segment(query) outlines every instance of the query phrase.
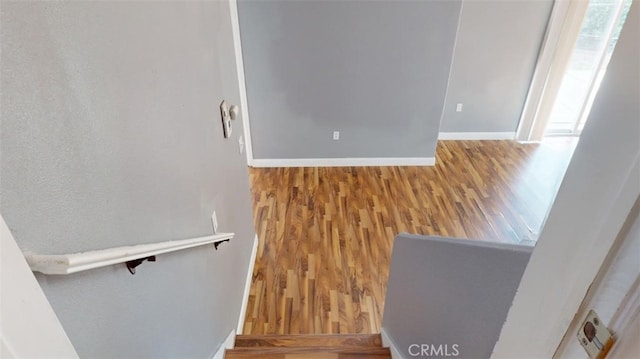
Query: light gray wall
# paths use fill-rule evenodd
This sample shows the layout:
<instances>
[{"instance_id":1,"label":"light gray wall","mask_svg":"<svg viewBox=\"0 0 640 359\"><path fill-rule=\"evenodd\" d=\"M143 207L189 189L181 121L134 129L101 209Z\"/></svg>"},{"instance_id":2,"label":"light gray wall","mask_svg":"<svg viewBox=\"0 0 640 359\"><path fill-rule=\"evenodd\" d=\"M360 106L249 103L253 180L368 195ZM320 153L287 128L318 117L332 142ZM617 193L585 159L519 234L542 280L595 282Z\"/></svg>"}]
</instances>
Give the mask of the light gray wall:
<instances>
[{"instance_id":1,"label":"light gray wall","mask_svg":"<svg viewBox=\"0 0 640 359\"><path fill-rule=\"evenodd\" d=\"M463 358L489 358L496 342L519 283L532 251L533 247L470 240L400 234L395 238L394 243L382 325L385 332L390 336L398 350L408 359L417 351L416 347L410 348L411 344L441 346L444 353L435 356L433 352L419 357L442 358L456 356Z\"/></svg>"},{"instance_id":2,"label":"light gray wall","mask_svg":"<svg viewBox=\"0 0 640 359\"><path fill-rule=\"evenodd\" d=\"M553 4L553 0L481 1L464 1L463 6L446 103L440 132L515 132L519 121ZM463 103L463 112L456 112L457 103Z\"/></svg>"},{"instance_id":3,"label":"light gray wall","mask_svg":"<svg viewBox=\"0 0 640 359\"><path fill-rule=\"evenodd\" d=\"M416 2L394 1L239 1L239 15L254 157L259 159L373 157L430 157L434 156L461 3L457 1L422 1ZM341 131L340 141L332 141L333 130Z\"/></svg>"},{"instance_id":4,"label":"light gray wall","mask_svg":"<svg viewBox=\"0 0 640 359\"><path fill-rule=\"evenodd\" d=\"M218 105L224 96L231 103L239 103L228 4L224 2L157 2L49 3L3 2L1 12L1 168L0 210L21 248L41 253L67 253L206 235L212 233L210 215L216 209L221 231L234 231L237 237L215 252L211 245L159 256L157 262L142 265L134 277L121 265L65 276L38 276L39 281L80 356L118 358L209 357L237 323L254 232L252 223L246 163L237 146L237 137L243 130L237 121L233 139L223 140Z\"/></svg>"}]
</instances>

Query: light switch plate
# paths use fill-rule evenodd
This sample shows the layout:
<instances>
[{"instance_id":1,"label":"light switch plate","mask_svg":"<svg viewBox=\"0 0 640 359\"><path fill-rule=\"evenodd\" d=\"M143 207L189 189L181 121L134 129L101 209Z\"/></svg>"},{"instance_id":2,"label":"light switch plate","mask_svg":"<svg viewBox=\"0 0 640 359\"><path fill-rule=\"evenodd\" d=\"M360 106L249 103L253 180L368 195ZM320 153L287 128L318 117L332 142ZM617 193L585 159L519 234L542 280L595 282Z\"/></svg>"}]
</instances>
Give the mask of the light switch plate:
<instances>
[{"instance_id":1,"label":"light switch plate","mask_svg":"<svg viewBox=\"0 0 640 359\"><path fill-rule=\"evenodd\" d=\"M580 344L588 354L590 358L596 358L600 359L605 357L613 345L614 339L607 327L602 322L594 310L590 310L587 316L578 330L577 337Z\"/></svg>"},{"instance_id":2,"label":"light switch plate","mask_svg":"<svg viewBox=\"0 0 640 359\"><path fill-rule=\"evenodd\" d=\"M223 128L223 132L224 138L229 138L232 132L231 121L232 120L230 115L229 108L228 104L227 104L226 100L223 100L220 105L221 116L222 120Z\"/></svg>"}]
</instances>

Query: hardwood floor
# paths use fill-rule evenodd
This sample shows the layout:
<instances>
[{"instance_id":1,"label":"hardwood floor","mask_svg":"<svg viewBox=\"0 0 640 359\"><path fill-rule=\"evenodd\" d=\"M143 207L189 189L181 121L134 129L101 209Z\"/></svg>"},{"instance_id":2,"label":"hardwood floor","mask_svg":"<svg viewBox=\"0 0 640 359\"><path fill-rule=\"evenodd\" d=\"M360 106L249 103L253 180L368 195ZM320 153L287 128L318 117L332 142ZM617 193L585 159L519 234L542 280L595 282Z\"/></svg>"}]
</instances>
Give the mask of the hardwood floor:
<instances>
[{"instance_id":1,"label":"hardwood floor","mask_svg":"<svg viewBox=\"0 0 640 359\"><path fill-rule=\"evenodd\" d=\"M372 335L353 334L349 335L341 334L339 335L262 335L252 336L242 335L236 336L234 349L225 351L225 358L248 359L349 359L370 359L374 358L385 359L391 359L389 348L384 348L380 334Z\"/></svg>"},{"instance_id":2,"label":"hardwood floor","mask_svg":"<svg viewBox=\"0 0 640 359\"><path fill-rule=\"evenodd\" d=\"M436 165L432 167L373 167L249 169L254 206L254 220L259 239L259 244L244 329L245 334L379 333L393 239L400 232L515 243L535 240L575 146L577 140L556 138L541 144L520 144L510 141L440 141L437 148Z\"/></svg>"},{"instance_id":3,"label":"hardwood floor","mask_svg":"<svg viewBox=\"0 0 640 359\"><path fill-rule=\"evenodd\" d=\"M382 347L382 339L380 334L371 334L333 335L328 334L324 335L259 335L255 336L249 335L242 335L236 336L235 343L235 347L249 348L258 347L353 347L371 347L378 348Z\"/></svg>"}]
</instances>

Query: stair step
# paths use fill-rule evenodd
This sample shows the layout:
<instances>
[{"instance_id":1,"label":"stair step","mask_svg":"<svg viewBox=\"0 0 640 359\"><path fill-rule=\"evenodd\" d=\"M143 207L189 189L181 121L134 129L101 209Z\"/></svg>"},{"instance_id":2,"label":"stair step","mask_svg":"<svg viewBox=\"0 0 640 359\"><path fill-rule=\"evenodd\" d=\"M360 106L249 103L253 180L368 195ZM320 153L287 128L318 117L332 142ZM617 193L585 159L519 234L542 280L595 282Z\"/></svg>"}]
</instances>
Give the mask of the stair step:
<instances>
[{"instance_id":1,"label":"stair step","mask_svg":"<svg viewBox=\"0 0 640 359\"><path fill-rule=\"evenodd\" d=\"M300 335L242 335L236 336L235 345L236 348L267 347L330 347L339 346L354 347L382 347L382 340L380 334L341 334L337 335L329 334L308 335L302 334Z\"/></svg>"},{"instance_id":2,"label":"stair step","mask_svg":"<svg viewBox=\"0 0 640 359\"><path fill-rule=\"evenodd\" d=\"M363 347L257 347L253 348L244 348L226 349L224 359L247 359L251 358L262 359L363 359L367 358L378 359L391 359L390 352L388 348L373 347L369 348Z\"/></svg>"}]
</instances>

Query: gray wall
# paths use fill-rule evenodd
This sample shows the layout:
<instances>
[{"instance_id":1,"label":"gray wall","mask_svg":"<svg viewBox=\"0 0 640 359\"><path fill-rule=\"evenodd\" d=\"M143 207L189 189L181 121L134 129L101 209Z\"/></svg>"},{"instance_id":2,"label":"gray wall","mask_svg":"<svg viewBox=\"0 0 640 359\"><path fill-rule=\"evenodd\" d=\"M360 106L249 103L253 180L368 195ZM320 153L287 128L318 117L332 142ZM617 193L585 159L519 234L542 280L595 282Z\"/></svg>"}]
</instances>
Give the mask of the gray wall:
<instances>
[{"instance_id":1,"label":"gray wall","mask_svg":"<svg viewBox=\"0 0 640 359\"><path fill-rule=\"evenodd\" d=\"M446 352L436 356L432 351L422 357L443 358L453 356L456 350L461 358L489 358L495 344L532 251L533 247L468 240L400 234L395 238L394 243L382 325L385 332L390 336L398 350L407 358L416 353L416 347L410 348L412 344L428 344L437 347L441 345L443 350L447 346Z\"/></svg>"},{"instance_id":2,"label":"gray wall","mask_svg":"<svg viewBox=\"0 0 640 359\"><path fill-rule=\"evenodd\" d=\"M159 256L157 262L143 265L133 277L120 265L64 276L38 276L39 281L80 356L120 358L210 357L237 322L254 232L252 223L246 163L237 146L237 137L243 130L237 122L233 140L223 140L217 105L224 96L230 103L239 103L228 6L226 2L31 3L3 2L1 16L1 194L0 210L21 248L41 253L68 253L211 234L211 212L217 210L221 231L236 231L236 239L214 251L211 245Z\"/></svg>"},{"instance_id":3,"label":"gray wall","mask_svg":"<svg viewBox=\"0 0 640 359\"><path fill-rule=\"evenodd\" d=\"M239 1L240 25L254 155L256 159L271 158L415 157L430 157L434 155L461 4L461 1L421 1L417 2L393 1ZM331 140L334 129L342 132L340 141Z\"/></svg>"},{"instance_id":4,"label":"gray wall","mask_svg":"<svg viewBox=\"0 0 640 359\"><path fill-rule=\"evenodd\" d=\"M524 104L553 4L552 0L521 0L517 1L464 1L446 102L440 132L515 132ZM456 112L457 103L463 103L463 112Z\"/></svg>"}]
</instances>

